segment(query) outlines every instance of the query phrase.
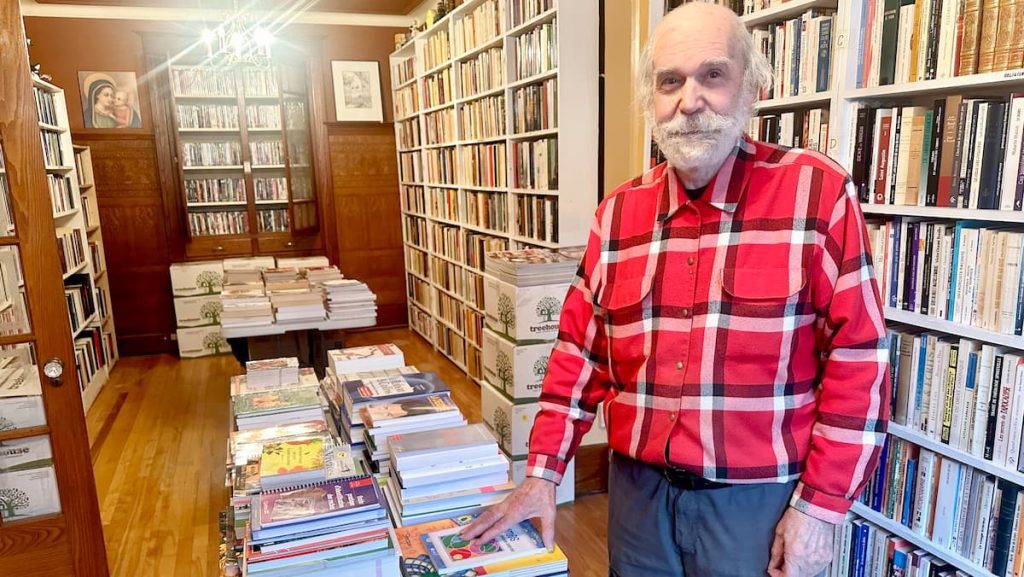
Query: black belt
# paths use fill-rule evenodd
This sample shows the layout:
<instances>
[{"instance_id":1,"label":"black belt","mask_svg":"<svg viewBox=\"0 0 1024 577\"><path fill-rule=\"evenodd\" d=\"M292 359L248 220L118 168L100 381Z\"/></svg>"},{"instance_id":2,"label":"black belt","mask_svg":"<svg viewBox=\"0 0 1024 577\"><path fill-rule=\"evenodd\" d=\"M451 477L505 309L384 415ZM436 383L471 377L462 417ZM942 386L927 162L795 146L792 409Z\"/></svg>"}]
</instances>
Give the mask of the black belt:
<instances>
[{"instance_id":1,"label":"black belt","mask_svg":"<svg viewBox=\"0 0 1024 577\"><path fill-rule=\"evenodd\" d=\"M670 465L660 470L664 478L669 481L672 485L682 489L690 491L709 490L725 488L731 486L731 484L712 481L689 472Z\"/></svg>"}]
</instances>

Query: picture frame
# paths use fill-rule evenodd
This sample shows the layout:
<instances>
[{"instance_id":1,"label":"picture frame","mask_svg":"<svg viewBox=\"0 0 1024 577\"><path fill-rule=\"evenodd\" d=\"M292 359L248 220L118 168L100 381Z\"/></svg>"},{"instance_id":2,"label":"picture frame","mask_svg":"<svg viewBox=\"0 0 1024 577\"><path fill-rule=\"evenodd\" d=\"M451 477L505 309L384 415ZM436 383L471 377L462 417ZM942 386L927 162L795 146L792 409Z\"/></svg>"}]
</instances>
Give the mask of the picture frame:
<instances>
[{"instance_id":1,"label":"picture frame","mask_svg":"<svg viewBox=\"0 0 1024 577\"><path fill-rule=\"evenodd\" d=\"M82 105L84 127L88 129L110 129L143 128L136 75L134 71L78 71L79 88Z\"/></svg>"},{"instance_id":2,"label":"picture frame","mask_svg":"<svg viewBox=\"0 0 1024 577\"><path fill-rule=\"evenodd\" d=\"M331 62L336 114L336 121L341 122L383 122L384 118L379 65L378 61L359 61L335 60Z\"/></svg>"}]
</instances>

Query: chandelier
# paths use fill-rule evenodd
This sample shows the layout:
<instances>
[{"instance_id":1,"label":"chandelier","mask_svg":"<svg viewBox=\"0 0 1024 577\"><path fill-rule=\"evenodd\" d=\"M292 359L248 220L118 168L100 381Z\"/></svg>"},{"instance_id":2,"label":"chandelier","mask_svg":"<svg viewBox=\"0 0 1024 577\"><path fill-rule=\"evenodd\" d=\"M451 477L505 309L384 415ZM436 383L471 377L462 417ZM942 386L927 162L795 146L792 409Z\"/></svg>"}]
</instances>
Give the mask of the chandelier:
<instances>
[{"instance_id":1,"label":"chandelier","mask_svg":"<svg viewBox=\"0 0 1024 577\"><path fill-rule=\"evenodd\" d=\"M224 65L242 64L260 67L268 67L271 62L271 48L274 38L271 32L244 12L238 11L237 2L233 2L233 11L224 22L212 30L203 29L201 40L206 46L208 59Z\"/></svg>"}]
</instances>

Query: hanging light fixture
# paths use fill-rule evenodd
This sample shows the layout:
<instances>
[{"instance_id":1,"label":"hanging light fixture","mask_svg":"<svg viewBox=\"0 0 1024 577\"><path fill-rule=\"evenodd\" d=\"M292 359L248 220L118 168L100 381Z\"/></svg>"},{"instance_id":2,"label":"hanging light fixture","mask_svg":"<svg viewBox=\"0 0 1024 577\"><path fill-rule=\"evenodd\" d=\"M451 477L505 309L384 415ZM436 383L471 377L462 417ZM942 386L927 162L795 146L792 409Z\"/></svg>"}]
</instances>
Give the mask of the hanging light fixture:
<instances>
[{"instance_id":1,"label":"hanging light fixture","mask_svg":"<svg viewBox=\"0 0 1024 577\"><path fill-rule=\"evenodd\" d=\"M233 1L233 10L221 25L217 26L214 30L204 29L200 40L207 46L207 58L219 64L228 65L242 64L267 68L271 62L271 46L275 40L271 32L250 17L247 13L238 10L237 1Z\"/></svg>"}]
</instances>

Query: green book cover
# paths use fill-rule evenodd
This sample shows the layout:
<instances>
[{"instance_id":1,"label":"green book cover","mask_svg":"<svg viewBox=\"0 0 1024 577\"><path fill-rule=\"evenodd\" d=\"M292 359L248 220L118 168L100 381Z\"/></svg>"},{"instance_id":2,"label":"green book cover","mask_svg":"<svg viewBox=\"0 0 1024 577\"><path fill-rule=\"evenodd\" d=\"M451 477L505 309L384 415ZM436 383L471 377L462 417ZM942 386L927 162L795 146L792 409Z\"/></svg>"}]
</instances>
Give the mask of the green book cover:
<instances>
[{"instance_id":1,"label":"green book cover","mask_svg":"<svg viewBox=\"0 0 1024 577\"><path fill-rule=\"evenodd\" d=\"M267 414L310 406L315 406L319 404L318 387L296 387L292 388L279 389L242 394L232 398L235 416L245 416L261 414Z\"/></svg>"},{"instance_id":2,"label":"green book cover","mask_svg":"<svg viewBox=\"0 0 1024 577\"><path fill-rule=\"evenodd\" d=\"M897 57L896 53L899 31L899 23L900 9L902 4L901 0L884 0L884 7L881 44L880 52L879 85L890 85L894 83Z\"/></svg>"}]
</instances>

